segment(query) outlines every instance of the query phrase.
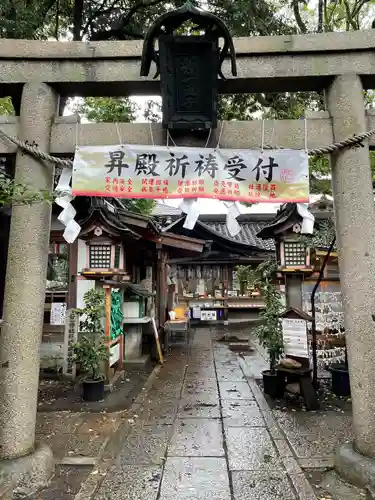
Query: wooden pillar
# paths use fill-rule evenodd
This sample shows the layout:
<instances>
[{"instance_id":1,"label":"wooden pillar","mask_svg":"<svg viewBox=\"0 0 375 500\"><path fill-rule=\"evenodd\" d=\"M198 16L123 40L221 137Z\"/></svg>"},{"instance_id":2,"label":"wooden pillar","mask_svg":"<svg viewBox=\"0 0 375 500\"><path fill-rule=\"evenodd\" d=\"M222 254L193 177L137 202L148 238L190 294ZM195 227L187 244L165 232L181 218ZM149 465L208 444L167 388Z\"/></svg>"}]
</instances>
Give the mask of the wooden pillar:
<instances>
[{"instance_id":1,"label":"wooden pillar","mask_svg":"<svg viewBox=\"0 0 375 500\"><path fill-rule=\"evenodd\" d=\"M78 239L73 244L69 245L68 255L69 269L69 274L68 297L68 309L75 308L77 307L77 287L78 253Z\"/></svg>"},{"instance_id":2,"label":"wooden pillar","mask_svg":"<svg viewBox=\"0 0 375 500\"><path fill-rule=\"evenodd\" d=\"M163 323L163 321L165 302L166 293L165 272L165 264L164 259L163 248L161 244L157 244L157 260L156 283L157 294L156 297L156 311L158 318L158 324L160 327Z\"/></svg>"},{"instance_id":3,"label":"wooden pillar","mask_svg":"<svg viewBox=\"0 0 375 500\"><path fill-rule=\"evenodd\" d=\"M125 345L125 341L124 334L122 334L120 340L120 359L118 363L119 365L119 369L122 370L123 370L124 366L124 361Z\"/></svg>"},{"instance_id":4,"label":"wooden pillar","mask_svg":"<svg viewBox=\"0 0 375 500\"><path fill-rule=\"evenodd\" d=\"M111 339L111 285L104 285L103 287L105 291L105 335L107 343L108 349L108 356L110 355ZM110 369L109 358L106 369L106 374L108 380L109 376Z\"/></svg>"}]
</instances>

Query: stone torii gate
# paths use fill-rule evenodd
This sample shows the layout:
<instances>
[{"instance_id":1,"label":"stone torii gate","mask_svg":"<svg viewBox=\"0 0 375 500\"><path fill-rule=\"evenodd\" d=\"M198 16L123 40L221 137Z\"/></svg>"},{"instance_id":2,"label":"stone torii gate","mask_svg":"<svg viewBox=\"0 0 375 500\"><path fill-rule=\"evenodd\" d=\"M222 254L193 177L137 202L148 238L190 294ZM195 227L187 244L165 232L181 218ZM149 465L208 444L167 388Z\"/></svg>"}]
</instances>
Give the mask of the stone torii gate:
<instances>
[{"instance_id":1,"label":"stone torii gate","mask_svg":"<svg viewBox=\"0 0 375 500\"><path fill-rule=\"evenodd\" d=\"M117 144L119 131L125 143L149 144L151 140L149 124L97 124L77 125L75 118L58 117L59 96L97 96L150 95L159 93L159 81L140 77L141 42L124 42L70 43L10 40L1 40L0 45L0 96L10 96L21 103L19 118L0 118L0 130L30 143L35 142L41 150L56 155L73 154L76 145ZM0 459L8 471L28 483L29 489L47 479L51 473L52 461L49 449L34 446L41 332L45 290L51 207L47 204L14 207L11 224L3 320L0 339ZM239 77L219 82L219 92L225 93L278 92L316 90L326 90L327 112L309 115L307 122L307 144L309 148L322 147L375 128L375 115L364 112L363 89L375 88L375 31L234 39ZM355 443L342 448L337 454L337 465L343 474L363 485L371 481L375 454L375 321L375 232L373 228L375 213L368 149L366 142L364 148L339 150L331 156L332 174L340 263L353 408ZM17 151L12 143L0 140L0 154L16 154L16 181L29 183L37 189L53 189L53 168ZM284 120L264 122L264 143L289 148L305 148L305 125L303 121ZM228 148L259 148L262 140L261 126L258 121L225 123L220 146ZM154 144L165 144L161 125L152 125ZM229 75L229 61L224 64L224 73ZM212 144L217 144L216 133L212 133ZM369 139L369 145L375 147L375 139Z\"/></svg>"}]
</instances>

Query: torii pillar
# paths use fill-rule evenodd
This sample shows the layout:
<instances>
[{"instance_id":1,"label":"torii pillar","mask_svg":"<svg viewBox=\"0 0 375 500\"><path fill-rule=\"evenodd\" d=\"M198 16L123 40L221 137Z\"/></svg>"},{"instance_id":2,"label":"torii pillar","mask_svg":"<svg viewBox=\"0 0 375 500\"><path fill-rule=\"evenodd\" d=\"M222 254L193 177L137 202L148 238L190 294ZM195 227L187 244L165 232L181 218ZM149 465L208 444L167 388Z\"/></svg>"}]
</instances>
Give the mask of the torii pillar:
<instances>
[{"instance_id":1,"label":"torii pillar","mask_svg":"<svg viewBox=\"0 0 375 500\"><path fill-rule=\"evenodd\" d=\"M53 460L52 453L46 446L35 446L35 433L39 376L40 350L43 322L51 212L51 203L45 202L29 205L13 205L9 242L3 317L4 322L0 334L0 468L19 488L18 492L31 493L48 481L53 471ZM52 124L57 110L58 98L52 88L42 83L28 83L23 87L18 138L36 144L44 152L49 152ZM52 192L53 187L54 167L19 151L16 158L15 181L30 186L31 191L45 190Z\"/></svg>"},{"instance_id":2,"label":"torii pillar","mask_svg":"<svg viewBox=\"0 0 375 500\"><path fill-rule=\"evenodd\" d=\"M336 458L336 465L340 473L354 483L363 486L375 483L375 318L375 234L374 226L375 211L369 153L367 141L365 147L341 149L331 155L333 194L334 198L341 287L345 314L345 324L353 413L354 443L347 443L338 450ZM364 109L363 87L359 75L336 76L327 93L327 102L332 121L334 140L339 141L367 130L367 122Z\"/></svg>"}]
</instances>

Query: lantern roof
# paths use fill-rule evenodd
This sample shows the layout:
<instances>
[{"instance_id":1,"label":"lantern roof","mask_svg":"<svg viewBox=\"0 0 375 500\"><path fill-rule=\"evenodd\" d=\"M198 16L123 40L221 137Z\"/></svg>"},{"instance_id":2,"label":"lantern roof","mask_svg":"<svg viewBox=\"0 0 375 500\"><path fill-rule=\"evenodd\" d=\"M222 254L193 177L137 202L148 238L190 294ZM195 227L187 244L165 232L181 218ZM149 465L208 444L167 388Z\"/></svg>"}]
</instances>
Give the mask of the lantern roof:
<instances>
[{"instance_id":1,"label":"lantern roof","mask_svg":"<svg viewBox=\"0 0 375 500\"><path fill-rule=\"evenodd\" d=\"M222 38L224 39L224 46L220 49L219 68L219 75L224 79L221 68L225 58L229 56L231 60L231 70L233 76L237 76L236 58L234 44L229 30L223 21L213 13L197 8L188 0L183 6L175 10L162 14L153 24L150 28L145 37L142 54L140 76L148 76L152 60L157 65L157 72L154 78L159 74L159 60L158 53L155 47L156 41L160 36L167 35L173 35L185 22L190 21L195 25L191 31L204 32L204 37L211 40Z\"/></svg>"},{"instance_id":2,"label":"lantern roof","mask_svg":"<svg viewBox=\"0 0 375 500\"><path fill-rule=\"evenodd\" d=\"M291 229L295 223L301 223L303 219L298 210L297 203L286 203L280 207L275 217L257 233L257 237L261 239L278 238L284 233Z\"/></svg>"}]
</instances>

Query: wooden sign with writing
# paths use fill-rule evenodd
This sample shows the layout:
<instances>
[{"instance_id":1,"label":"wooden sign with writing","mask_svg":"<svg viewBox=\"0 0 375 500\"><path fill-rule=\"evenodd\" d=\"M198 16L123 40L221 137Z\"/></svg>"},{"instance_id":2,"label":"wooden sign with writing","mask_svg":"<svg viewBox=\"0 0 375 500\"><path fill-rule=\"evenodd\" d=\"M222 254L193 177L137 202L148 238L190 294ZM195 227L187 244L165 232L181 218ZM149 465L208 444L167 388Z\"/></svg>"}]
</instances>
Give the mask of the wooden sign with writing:
<instances>
[{"instance_id":1,"label":"wooden sign with writing","mask_svg":"<svg viewBox=\"0 0 375 500\"><path fill-rule=\"evenodd\" d=\"M282 320L282 326L284 346L284 351L286 356L293 356L301 358L309 358L308 346L307 331L306 321L304 319L284 318Z\"/></svg>"}]
</instances>

